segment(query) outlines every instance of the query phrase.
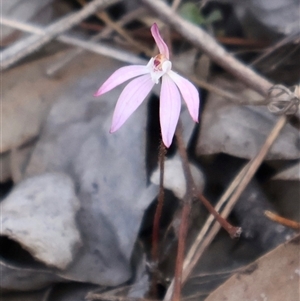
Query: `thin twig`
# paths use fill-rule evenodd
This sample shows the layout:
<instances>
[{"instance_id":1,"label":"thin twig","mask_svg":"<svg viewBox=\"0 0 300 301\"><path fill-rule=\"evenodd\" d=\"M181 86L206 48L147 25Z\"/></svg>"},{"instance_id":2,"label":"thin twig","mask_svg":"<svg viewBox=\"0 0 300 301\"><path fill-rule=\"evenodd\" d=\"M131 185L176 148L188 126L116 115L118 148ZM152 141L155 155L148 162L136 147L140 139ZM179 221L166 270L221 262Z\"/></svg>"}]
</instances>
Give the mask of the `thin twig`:
<instances>
[{"instance_id":1,"label":"thin twig","mask_svg":"<svg viewBox=\"0 0 300 301\"><path fill-rule=\"evenodd\" d=\"M164 21L176 29L185 39L189 40L192 44L201 49L214 61L247 85L264 96L268 96L268 90L271 88L272 84L264 78L256 73L229 54L221 45L216 42L216 40L199 27L183 19L170 8L167 4L160 0L155 1L151 0L143 0L143 2L153 9Z\"/></svg>"},{"instance_id":2,"label":"thin twig","mask_svg":"<svg viewBox=\"0 0 300 301\"><path fill-rule=\"evenodd\" d=\"M120 61L135 64L146 64L147 62L139 57L132 54L123 50L119 50L114 47L108 46L103 43L99 44L87 41L84 41L64 34L57 37L57 40L66 44L67 44L83 48L89 51L100 54L105 56L114 58ZM46 34L45 30L39 27L26 23L21 22L2 17L0 19L0 24L1 24L15 28L24 31L36 34L41 36Z\"/></svg>"},{"instance_id":3,"label":"thin twig","mask_svg":"<svg viewBox=\"0 0 300 301\"><path fill-rule=\"evenodd\" d=\"M240 236L241 232L241 228L232 226L231 224L226 221L226 219L222 218L215 209L210 203L202 194L198 194L198 197L208 210L209 212L218 222L229 234L231 238L236 238Z\"/></svg>"},{"instance_id":4,"label":"thin twig","mask_svg":"<svg viewBox=\"0 0 300 301\"><path fill-rule=\"evenodd\" d=\"M182 279L183 262L185 245L185 241L187 233L189 216L193 200L199 199L207 209L225 230L229 233L231 237L238 237L242 230L238 227L234 227L225 220L213 207L209 202L197 189L194 182L191 172L187 155L182 136L182 126L180 121L177 126L176 135L177 143L178 147L178 151L182 161L183 170L185 176L187 189L186 190L186 194L183 201L183 206L180 226L178 238L178 247L176 263L175 274L171 284L164 299L165 300L179 300L180 298L181 286L183 282Z\"/></svg>"},{"instance_id":5,"label":"thin twig","mask_svg":"<svg viewBox=\"0 0 300 301\"><path fill-rule=\"evenodd\" d=\"M213 215L210 215L199 233L196 238L193 244L189 250L184 261L182 282L184 283L186 281L198 259L192 262L196 252L199 252L199 246L203 247L203 252L212 240L208 240L206 244L202 241L213 223L214 223L215 219ZM246 166L238 175L228 188L215 207L215 211L219 211L224 204L237 186L240 182L246 171L249 166ZM165 296L164 301L167 301L171 299L172 292L174 287L174 281L172 281L169 287ZM218 226L217 222L214 227ZM188 266L190 270L186 270Z\"/></svg>"},{"instance_id":6,"label":"thin twig","mask_svg":"<svg viewBox=\"0 0 300 301\"><path fill-rule=\"evenodd\" d=\"M30 54L39 49L57 36L73 27L80 22L100 9L103 9L107 7L121 1L119 0L94 0L88 4L78 12L73 13L48 26L44 31L44 35L33 35L23 39L1 52L1 68L2 70L6 69L23 58Z\"/></svg>"},{"instance_id":7,"label":"thin twig","mask_svg":"<svg viewBox=\"0 0 300 301\"><path fill-rule=\"evenodd\" d=\"M186 257L185 260L183 269L185 270L188 265L189 265L197 250L203 239L215 220L214 216L210 215L197 236ZM236 177L232 182L218 202L215 207L215 211L219 212L222 207L239 184L243 178L246 172L249 167L249 164L247 164Z\"/></svg>"},{"instance_id":8,"label":"thin twig","mask_svg":"<svg viewBox=\"0 0 300 301\"><path fill-rule=\"evenodd\" d=\"M103 11L95 14L98 18L102 20L106 25L114 29L121 36L131 45L137 49L143 52L150 57L152 56L152 51L146 47L144 46L139 42L132 38L128 32L121 26L116 23L118 22L114 22L105 11ZM86 0L77 0L82 6L86 5Z\"/></svg>"},{"instance_id":9,"label":"thin twig","mask_svg":"<svg viewBox=\"0 0 300 301\"><path fill-rule=\"evenodd\" d=\"M147 11L145 7L138 7L137 9L129 12L121 17L122 18L115 23L120 27L122 27L126 24L130 22L135 19L140 18L138 17L143 17ZM109 27L103 29L102 33L104 38L110 36L113 31L113 28Z\"/></svg>"},{"instance_id":10,"label":"thin twig","mask_svg":"<svg viewBox=\"0 0 300 301\"><path fill-rule=\"evenodd\" d=\"M203 80L199 79L194 75L193 74L187 75L183 73L185 72L180 71L180 73L190 80L195 84L201 88L225 98L225 99L230 101L239 105L248 105L261 106L266 105L269 103L268 102L265 98L261 99L257 99L255 100L242 98L232 93L225 89L219 88L217 85L209 83Z\"/></svg>"},{"instance_id":11,"label":"thin twig","mask_svg":"<svg viewBox=\"0 0 300 301\"><path fill-rule=\"evenodd\" d=\"M181 4L181 0L174 0L171 7L173 11L176 11L180 5Z\"/></svg>"},{"instance_id":12,"label":"thin twig","mask_svg":"<svg viewBox=\"0 0 300 301\"><path fill-rule=\"evenodd\" d=\"M46 70L46 74L49 76L55 76L56 73L64 67L70 63L86 50L87 49L81 48L77 48L71 50L67 53L58 61L51 64ZM127 23L140 16L145 12L145 8L139 8L126 14L118 21L116 22L117 26L121 27L125 25ZM113 32L113 28L107 26L107 27L103 29L100 33L98 33L92 37L89 41L97 42L97 41L108 36Z\"/></svg>"},{"instance_id":13,"label":"thin twig","mask_svg":"<svg viewBox=\"0 0 300 301\"><path fill-rule=\"evenodd\" d=\"M285 124L287 119L287 116L281 116L270 133L261 149L255 158L250 161L239 173L233 181L220 199L215 208L218 212L230 195L232 195L223 210L221 216L226 219L243 191L262 162L270 148L278 136ZM190 249L185 259L183 266L182 279L182 283L185 283L197 263L220 229L221 225L217 222L211 227L214 220L214 216L210 215ZM164 301L170 301L174 290L174 279L173 279L168 289L164 298Z\"/></svg>"},{"instance_id":14,"label":"thin twig","mask_svg":"<svg viewBox=\"0 0 300 301\"><path fill-rule=\"evenodd\" d=\"M153 54L152 50L144 46L138 41L131 37L130 34L119 25L111 20L106 12L101 12L97 14L102 21L106 23L106 25L110 26L111 27L117 32L131 45L138 50L142 52L148 56L151 57Z\"/></svg>"},{"instance_id":15,"label":"thin twig","mask_svg":"<svg viewBox=\"0 0 300 301\"><path fill-rule=\"evenodd\" d=\"M270 148L275 141L286 122L286 116L281 116L270 133L261 149L254 159L249 162L242 170L234 180L235 184L239 183L236 189L233 193L221 214L223 218L227 218L229 214L247 185L250 181L254 175L260 165L268 152ZM220 225L217 223L215 223L211 230L209 235L203 242L197 241L197 245L193 245L192 247L195 251L193 256L189 255L189 262L184 265L183 278L183 282L185 282L190 274L193 268L199 260L201 256L206 248L210 243L220 229ZM242 178L240 182L237 178L240 178L242 173ZM227 189L232 191L232 185ZM228 191L226 191L224 195L228 196ZM224 198L222 195L221 199L223 202Z\"/></svg>"},{"instance_id":16,"label":"thin twig","mask_svg":"<svg viewBox=\"0 0 300 301\"><path fill-rule=\"evenodd\" d=\"M274 45L265 49L265 51L251 63L252 67L254 65L256 65L271 54L276 50L285 45L293 40L299 39L300 35L299 32L296 32L282 39Z\"/></svg>"},{"instance_id":17,"label":"thin twig","mask_svg":"<svg viewBox=\"0 0 300 301\"><path fill-rule=\"evenodd\" d=\"M285 226L285 227L289 227L296 230L300 230L300 223L283 217L276 214L272 212L267 210L264 213L267 217L273 221Z\"/></svg>"},{"instance_id":18,"label":"thin twig","mask_svg":"<svg viewBox=\"0 0 300 301\"><path fill-rule=\"evenodd\" d=\"M233 206L241 195L248 184L249 183L259 167L267 154L270 148L277 138L280 132L283 128L285 125L287 121L287 117L286 115L282 115L278 120L274 127L267 138L263 146L257 155L252 161L250 166L242 180L237 188L231 197L228 203L228 204L232 204L232 206Z\"/></svg>"}]
</instances>

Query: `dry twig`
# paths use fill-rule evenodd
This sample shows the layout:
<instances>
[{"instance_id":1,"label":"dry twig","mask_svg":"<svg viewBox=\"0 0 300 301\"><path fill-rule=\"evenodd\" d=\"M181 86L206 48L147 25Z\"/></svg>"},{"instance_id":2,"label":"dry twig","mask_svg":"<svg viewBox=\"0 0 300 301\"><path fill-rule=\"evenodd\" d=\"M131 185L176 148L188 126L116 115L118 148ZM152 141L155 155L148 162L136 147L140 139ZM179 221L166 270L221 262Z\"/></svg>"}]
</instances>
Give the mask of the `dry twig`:
<instances>
[{"instance_id":1,"label":"dry twig","mask_svg":"<svg viewBox=\"0 0 300 301\"><path fill-rule=\"evenodd\" d=\"M300 230L300 223L283 217L276 214L268 210L264 212L267 217L273 221L285 226L296 230Z\"/></svg>"},{"instance_id":2,"label":"dry twig","mask_svg":"<svg viewBox=\"0 0 300 301\"><path fill-rule=\"evenodd\" d=\"M62 58L58 61L53 63L47 68L46 73L49 76L53 76L60 70L71 62L86 50L88 50L84 48L78 48L70 50L63 58ZM137 9L126 14L118 21L113 23L117 26L121 28L123 26L127 23L131 21L144 14L145 10L144 8L137 8ZM103 38L107 37L113 32L114 28L109 26L107 26L99 33L93 36L90 40L92 42L96 42L102 39ZM105 53L101 53L99 54L105 55Z\"/></svg>"},{"instance_id":3,"label":"dry twig","mask_svg":"<svg viewBox=\"0 0 300 301\"><path fill-rule=\"evenodd\" d=\"M103 43L99 44L88 41L83 41L83 40L66 35L63 34L57 37L58 41L74 46L80 47L89 51L100 54L105 56L114 58L120 61L135 64L145 64L146 61L132 54L122 50L122 51L112 47L108 46ZM0 24L6 25L24 31L36 34L41 36L47 33L41 28L27 23L24 23L2 17L0 20Z\"/></svg>"},{"instance_id":4,"label":"dry twig","mask_svg":"<svg viewBox=\"0 0 300 301\"><path fill-rule=\"evenodd\" d=\"M271 83L240 62L232 56L220 45L216 41L216 40L199 27L183 19L177 14L166 4L162 1L142 0L153 10L167 23L176 29L186 39L198 48L202 49L211 59L240 80L264 96L267 96L268 92L272 85Z\"/></svg>"},{"instance_id":5,"label":"dry twig","mask_svg":"<svg viewBox=\"0 0 300 301\"><path fill-rule=\"evenodd\" d=\"M275 141L287 121L287 117L283 114L278 120L273 129L270 133L261 149L254 159L251 160L242 170L233 181L216 206L216 210L219 210L224 203L230 194L231 196L221 214L222 218L227 218L232 209L247 185L250 181L264 159L270 148ZM183 266L182 283L184 283L188 278L194 267L197 263L205 250L207 248L218 232L221 226L216 222L210 230L208 230L215 219L211 216L210 216L190 249ZM165 296L164 301L170 300L174 289L174 279L171 283Z\"/></svg>"},{"instance_id":6,"label":"dry twig","mask_svg":"<svg viewBox=\"0 0 300 301\"><path fill-rule=\"evenodd\" d=\"M1 52L1 68L2 70L6 69L23 58L30 54L39 49L57 36L64 32L68 30L80 22L100 9L103 9L107 7L120 1L121 0L94 0L88 4L78 12L73 13L50 25L45 29L43 35L33 35L26 38L14 44L10 47Z\"/></svg>"},{"instance_id":7,"label":"dry twig","mask_svg":"<svg viewBox=\"0 0 300 301\"><path fill-rule=\"evenodd\" d=\"M105 24L113 29L121 36L131 45L135 48L143 52L150 57L152 56L152 51L131 37L129 33L121 26L116 22L113 21L105 11L101 11L101 12L96 13L96 16L104 22ZM86 5L86 1L84 0L77 0L82 6Z\"/></svg>"},{"instance_id":8,"label":"dry twig","mask_svg":"<svg viewBox=\"0 0 300 301\"><path fill-rule=\"evenodd\" d=\"M178 248L176 261L175 274L173 282L174 284L174 289L172 288L173 295L172 296L172 300L180 300L181 287L182 283L182 274L184 263L183 261L184 257L185 245L185 241L189 225L189 216L192 205L193 200L199 199L202 203L212 215L225 230L229 233L231 237L237 237L241 234L241 229L237 227L234 227L227 222L224 218L222 218L205 197L200 193L196 187L190 168L187 153L185 148L183 139L182 134L182 125L180 121L179 122L176 131L176 137L179 155L180 155L182 163L183 171L186 181L186 193L184 197L179 231L178 238ZM171 298L171 295L168 297Z\"/></svg>"}]
</instances>

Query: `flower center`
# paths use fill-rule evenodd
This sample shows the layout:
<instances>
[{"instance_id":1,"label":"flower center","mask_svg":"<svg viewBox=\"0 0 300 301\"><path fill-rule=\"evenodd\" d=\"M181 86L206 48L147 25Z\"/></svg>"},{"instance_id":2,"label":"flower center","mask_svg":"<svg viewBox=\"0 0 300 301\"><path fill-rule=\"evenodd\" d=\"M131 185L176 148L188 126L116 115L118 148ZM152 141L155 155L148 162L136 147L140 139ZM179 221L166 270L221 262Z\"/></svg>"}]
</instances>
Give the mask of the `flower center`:
<instances>
[{"instance_id":1,"label":"flower center","mask_svg":"<svg viewBox=\"0 0 300 301\"><path fill-rule=\"evenodd\" d=\"M162 66L162 64L166 61L167 61L166 57L162 54L159 54L154 57L154 61L153 63L155 72L156 71L163 71Z\"/></svg>"},{"instance_id":2,"label":"flower center","mask_svg":"<svg viewBox=\"0 0 300 301\"><path fill-rule=\"evenodd\" d=\"M170 70L171 70L172 64L163 54L159 54L150 60L147 66L148 66L150 71L151 77L154 83L158 83L160 78L166 73Z\"/></svg>"}]
</instances>

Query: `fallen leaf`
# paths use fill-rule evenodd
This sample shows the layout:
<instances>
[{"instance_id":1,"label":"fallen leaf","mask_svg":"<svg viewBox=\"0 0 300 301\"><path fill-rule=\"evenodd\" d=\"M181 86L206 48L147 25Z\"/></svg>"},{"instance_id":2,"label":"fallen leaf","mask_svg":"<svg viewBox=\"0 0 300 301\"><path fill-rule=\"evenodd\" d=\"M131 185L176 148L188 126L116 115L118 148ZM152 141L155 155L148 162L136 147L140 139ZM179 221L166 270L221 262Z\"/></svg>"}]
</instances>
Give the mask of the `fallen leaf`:
<instances>
[{"instance_id":1,"label":"fallen leaf","mask_svg":"<svg viewBox=\"0 0 300 301\"><path fill-rule=\"evenodd\" d=\"M263 256L234 275L209 296L205 301L223 301L227 300L234 301L251 301L258 300L265 301L270 300L274 301L291 300L299 300L299 290L300 268L299 253L300 239L299 235L293 239L277 247L277 248Z\"/></svg>"}]
</instances>

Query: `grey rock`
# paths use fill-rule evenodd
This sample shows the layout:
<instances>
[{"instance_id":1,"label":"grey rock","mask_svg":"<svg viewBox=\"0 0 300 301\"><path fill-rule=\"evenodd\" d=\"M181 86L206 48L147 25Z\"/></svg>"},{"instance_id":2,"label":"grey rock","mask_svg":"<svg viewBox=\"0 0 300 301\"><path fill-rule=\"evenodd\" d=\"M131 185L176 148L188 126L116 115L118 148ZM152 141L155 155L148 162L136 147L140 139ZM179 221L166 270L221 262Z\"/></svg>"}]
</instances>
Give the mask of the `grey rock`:
<instances>
[{"instance_id":1,"label":"grey rock","mask_svg":"<svg viewBox=\"0 0 300 301\"><path fill-rule=\"evenodd\" d=\"M75 84L68 87L53 107L49 115L39 142L33 154L26 171L27 176L42 174L51 171L58 171L68 173L73 178L81 205L81 209L78 214L78 223L84 244L70 266L58 274L66 279L103 285L118 285L128 280L132 274L130 262L131 255L145 210L156 196L157 190L155 186L148 187L145 168L146 100L115 134L109 134L109 130L114 107L123 87L119 87L99 98L93 98L93 94L109 75L122 65L103 58L100 70L91 72L81 79Z\"/></svg>"},{"instance_id":2,"label":"grey rock","mask_svg":"<svg viewBox=\"0 0 300 301\"><path fill-rule=\"evenodd\" d=\"M42 175L29 178L24 181L15 187L13 191L5 198L1 204L1 212L0 223L2 227L2 234L19 243L22 247L30 252L32 256L46 264L63 270L73 259L76 248L81 242L81 238L76 226L75 219L76 214L79 208L79 201L75 195L74 186L71 179L66 174L52 173L47 173Z\"/></svg>"},{"instance_id":3,"label":"grey rock","mask_svg":"<svg viewBox=\"0 0 300 301\"><path fill-rule=\"evenodd\" d=\"M172 191L179 199L183 199L185 195L186 191L186 181L183 170L181 161L179 157L176 156L173 158L165 161L164 180L164 187ZM190 166L191 172L198 189L202 192L204 188L204 176L201 170L191 163ZM160 176L160 171L158 168L151 174L151 182L159 186Z\"/></svg>"},{"instance_id":4,"label":"grey rock","mask_svg":"<svg viewBox=\"0 0 300 301\"><path fill-rule=\"evenodd\" d=\"M201 118L201 127L197 147L197 151L198 155L209 154L224 153L243 158L251 159L258 153L276 122L278 117L268 111L267 107L245 106L236 104L212 93L209 97ZM289 159L295 159L300 158L299 131L289 124L286 124L266 156L266 160ZM253 97L251 91L242 87L235 82L229 82L217 80L215 84L232 91L242 99L250 99ZM252 101L255 102L255 97Z\"/></svg>"}]
</instances>

